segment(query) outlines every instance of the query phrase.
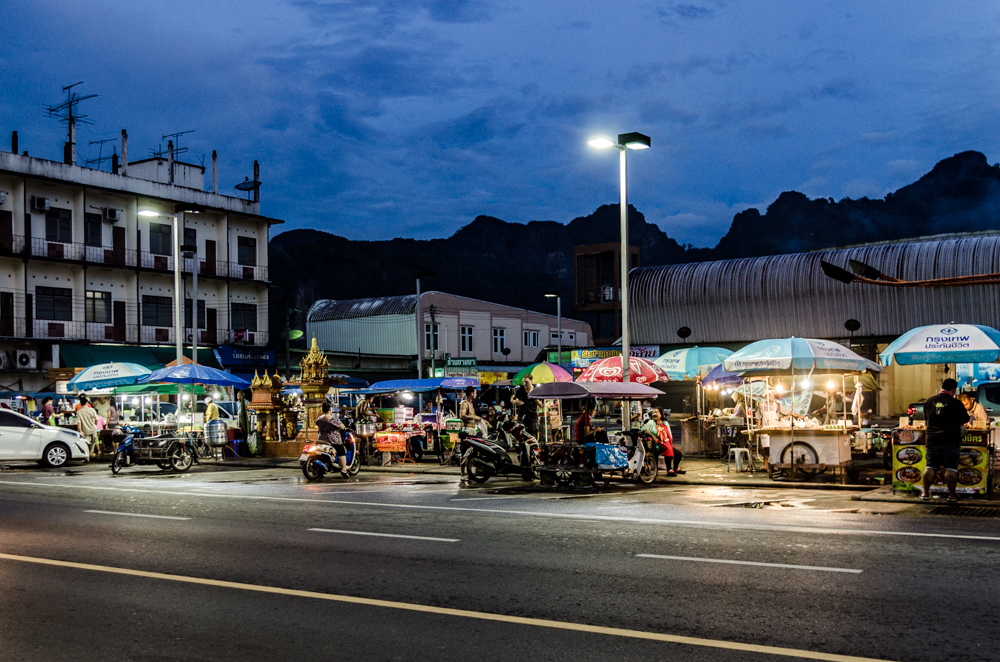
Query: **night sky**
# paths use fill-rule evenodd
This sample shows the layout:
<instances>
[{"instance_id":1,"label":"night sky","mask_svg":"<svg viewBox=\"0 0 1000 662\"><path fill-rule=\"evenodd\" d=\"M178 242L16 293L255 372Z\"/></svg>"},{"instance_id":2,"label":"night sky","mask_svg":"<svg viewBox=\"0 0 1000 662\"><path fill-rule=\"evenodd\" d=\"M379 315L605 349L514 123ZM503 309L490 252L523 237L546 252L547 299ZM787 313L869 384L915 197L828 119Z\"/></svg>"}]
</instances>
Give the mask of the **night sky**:
<instances>
[{"instance_id":1,"label":"night sky","mask_svg":"<svg viewBox=\"0 0 1000 662\"><path fill-rule=\"evenodd\" d=\"M101 95L81 106L95 124L80 128L80 160L99 155L87 142L130 132L130 159L147 158L165 133L196 129L180 140L190 151L181 159L209 164L212 149L220 151L220 188L229 194L260 159L262 213L287 220L286 229L310 226L357 239L446 237L481 213L513 222L544 220L568 221L618 199L617 152L587 147L592 135L639 131L652 136L653 147L630 158L630 202L672 237L697 246L714 245L740 209L768 206L783 190L799 190L813 197L877 197L913 181L944 157L972 148L997 161L1000 5L989 2L939 1L775 2L535 1L356 0L106 1L6 0L0 4L0 128L4 150L13 129L31 155L61 161L64 129L42 109L63 99L60 86L84 80L78 91Z\"/></svg>"}]
</instances>

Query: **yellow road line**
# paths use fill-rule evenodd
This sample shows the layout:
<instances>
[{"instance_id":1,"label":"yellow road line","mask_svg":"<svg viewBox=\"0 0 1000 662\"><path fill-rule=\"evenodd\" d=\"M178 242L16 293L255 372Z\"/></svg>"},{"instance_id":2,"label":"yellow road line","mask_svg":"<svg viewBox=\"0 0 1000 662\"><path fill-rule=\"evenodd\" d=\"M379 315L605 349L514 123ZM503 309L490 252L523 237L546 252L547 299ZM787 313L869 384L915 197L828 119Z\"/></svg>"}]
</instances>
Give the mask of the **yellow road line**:
<instances>
[{"instance_id":1,"label":"yellow road line","mask_svg":"<svg viewBox=\"0 0 1000 662\"><path fill-rule=\"evenodd\" d=\"M138 570L91 564L0 553L0 559L30 563L193 584L307 598L417 612L564 630L688 645L832 662L885 662L876 659L787 648L726 641L575 623L424 605L292 589Z\"/></svg>"}]
</instances>

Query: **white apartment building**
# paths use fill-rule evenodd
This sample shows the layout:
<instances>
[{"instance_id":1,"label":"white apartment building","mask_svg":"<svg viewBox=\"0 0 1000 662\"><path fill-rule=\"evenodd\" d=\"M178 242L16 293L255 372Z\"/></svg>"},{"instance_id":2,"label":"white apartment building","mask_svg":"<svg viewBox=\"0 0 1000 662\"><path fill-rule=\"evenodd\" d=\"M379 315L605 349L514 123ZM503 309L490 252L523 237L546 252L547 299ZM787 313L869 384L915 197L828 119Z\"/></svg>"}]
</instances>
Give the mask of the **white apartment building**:
<instances>
[{"instance_id":1,"label":"white apartment building","mask_svg":"<svg viewBox=\"0 0 1000 662\"><path fill-rule=\"evenodd\" d=\"M217 193L217 161L213 152L213 190L205 191L205 167L175 161L171 155L127 163L127 135L122 131L121 162L114 162L113 173L16 153L16 133L12 139L13 152L0 152L0 389L39 390L51 384L45 369L79 367L60 360L60 351L86 345L91 357L135 356L137 352L123 349L174 345L174 282L173 231L175 216L187 254L183 261L182 295L185 302L185 346L195 339L208 350L221 344L268 345L268 228L283 221L260 215L259 196L252 192L249 199ZM192 275L198 269L197 296Z\"/></svg>"},{"instance_id":2,"label":"white apartment building","mask_svg":"<svg viewBox=\"0 0 1000 662\"><path fill-rule=\"evenodd\" d=\"M510 363L521 364L534 362L544 347L558 345L558 320L557 316L430 290L421 294L421 327L420 336L425 361L435 360L441 366L447 354L455 358L476 358L480 364ZM312 305L307 315L307 334L315 336L321 349L333 353L417 357L416 295L350 300L319 300ZM563 347L589 347L592 341L589 323L562 318Z\"/></svg>"}]
</instances>

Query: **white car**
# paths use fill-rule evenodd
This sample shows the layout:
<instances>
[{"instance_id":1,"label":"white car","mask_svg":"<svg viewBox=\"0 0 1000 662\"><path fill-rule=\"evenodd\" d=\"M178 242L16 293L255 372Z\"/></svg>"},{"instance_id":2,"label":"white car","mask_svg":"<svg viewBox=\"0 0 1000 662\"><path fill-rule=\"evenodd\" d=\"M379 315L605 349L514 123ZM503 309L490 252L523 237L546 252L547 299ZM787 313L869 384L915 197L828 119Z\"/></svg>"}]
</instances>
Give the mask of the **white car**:
<instances>
[{"instance_id":1,"label":"white car","mask_svg":"<svg viewBox=\"0 0 1000 662\"><path fill-rule=\"evenodd\" d=\"M0 461L36 461L48 467L61 467L71 460L85 460L89 458L89 448L83 437L74 431L41 424L23 415L13 411L0 409Z\"/></svg>"}]
</instances>

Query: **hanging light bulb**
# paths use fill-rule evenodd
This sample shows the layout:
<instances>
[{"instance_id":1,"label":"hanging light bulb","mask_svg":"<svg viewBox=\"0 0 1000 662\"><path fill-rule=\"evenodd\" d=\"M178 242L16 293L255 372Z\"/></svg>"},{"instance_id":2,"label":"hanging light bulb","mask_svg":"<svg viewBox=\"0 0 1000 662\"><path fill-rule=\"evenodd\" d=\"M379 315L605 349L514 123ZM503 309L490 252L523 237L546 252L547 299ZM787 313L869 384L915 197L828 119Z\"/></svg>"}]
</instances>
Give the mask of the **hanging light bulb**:
<instances>
[{"instance_id":1,"label":"hanging light bulb","mask_svg":"<svg viewBox=\"0 0 1000 662\"><path fill-rule=\"evenodd\" d=\"M836 387L835 383L832 379L827 382L827 389L833 391Z\"/></svg>"},{"instance_id":2,"label":"hanging light bulb","mask_svg":"<svg viewBox=\"0 0 1000 662\"><path fill-rule=\"evenodd\" d=\"M783 386L779 381L775 389L776 393L780 394L784 393L785 390Z\"/></svg>"},{"instance_id":3,"label":"hanging light bulb","mask_svg":"<svg viewBox=\"0 0 1000 662\"><path fill-rule=\"evenodd\" d=\"M808 378L804 378L801 383L803 389L807 389L811 388L811 383L809 379Z\"/></svg>"}]
</instances>

